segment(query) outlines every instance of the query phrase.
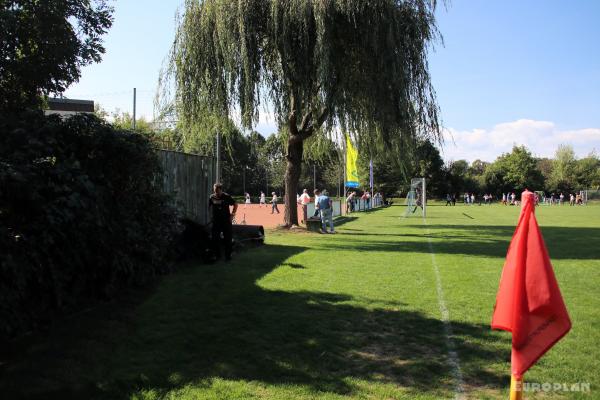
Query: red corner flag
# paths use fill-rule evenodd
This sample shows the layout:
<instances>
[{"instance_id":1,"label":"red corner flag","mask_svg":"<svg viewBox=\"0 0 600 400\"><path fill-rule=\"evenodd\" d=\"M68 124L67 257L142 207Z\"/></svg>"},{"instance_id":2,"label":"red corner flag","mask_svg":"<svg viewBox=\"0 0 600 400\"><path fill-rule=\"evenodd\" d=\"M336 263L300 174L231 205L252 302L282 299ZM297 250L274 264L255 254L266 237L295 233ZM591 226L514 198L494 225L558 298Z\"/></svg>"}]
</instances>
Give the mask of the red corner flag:
<instances>
[{"instance_id":1,"label":"red corner flag","mask_svg":"<svg viewBox=\"0 0 600 400\"><path fill-rule=\"evenodd\" d=\"M509 247L501 278L492 321L492 328L504 330L512 332L512 354L511 358L512 374L521 380L523 374L548 350L570 330L571 322L560 292L545 245L534 214L534 194L526 190L521 196L522 208L518 224Z\"/></svg>"}]
</instances>

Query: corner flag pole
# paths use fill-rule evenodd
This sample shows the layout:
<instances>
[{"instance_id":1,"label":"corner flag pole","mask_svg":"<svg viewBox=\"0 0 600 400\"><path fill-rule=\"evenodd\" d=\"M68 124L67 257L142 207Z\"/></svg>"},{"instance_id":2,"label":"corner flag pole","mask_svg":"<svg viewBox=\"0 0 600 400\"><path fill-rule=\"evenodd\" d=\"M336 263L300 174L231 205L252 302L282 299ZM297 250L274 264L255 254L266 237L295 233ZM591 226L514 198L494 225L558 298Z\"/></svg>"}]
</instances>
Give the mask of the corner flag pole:
<instances>
[{"instance_id":1,"label":"corner flag pole","mask_svg":"<svg viewBox=\"0 0 600 400\"><path fill-rule=\"evenodd\" d=\"M511 374L510 396L510 400L522 400L523 398L523 379L521 378L517 378L515 375Z\"/></svg>"}]
</instances>

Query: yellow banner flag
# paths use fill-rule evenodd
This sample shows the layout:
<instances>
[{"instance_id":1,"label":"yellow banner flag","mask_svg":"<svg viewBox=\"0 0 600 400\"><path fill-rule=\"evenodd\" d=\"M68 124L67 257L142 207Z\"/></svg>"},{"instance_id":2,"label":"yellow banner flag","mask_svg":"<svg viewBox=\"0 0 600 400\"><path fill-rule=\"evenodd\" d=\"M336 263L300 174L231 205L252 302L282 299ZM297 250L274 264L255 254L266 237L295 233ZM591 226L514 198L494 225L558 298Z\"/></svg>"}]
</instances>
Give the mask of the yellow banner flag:
<instances>
[{"instance_id":1,"label":"yellow banner flag","mask_svg":"<svg viewBox=\"0 0 600 400\"><path fill-rule=\"evenodd\" d=\"M351 141L348 135L346 135L346 178L345 187L359 187L359 182L358 173L356 164L358 156L358 152L353 146Z\"/></svg>"}]
</instances>

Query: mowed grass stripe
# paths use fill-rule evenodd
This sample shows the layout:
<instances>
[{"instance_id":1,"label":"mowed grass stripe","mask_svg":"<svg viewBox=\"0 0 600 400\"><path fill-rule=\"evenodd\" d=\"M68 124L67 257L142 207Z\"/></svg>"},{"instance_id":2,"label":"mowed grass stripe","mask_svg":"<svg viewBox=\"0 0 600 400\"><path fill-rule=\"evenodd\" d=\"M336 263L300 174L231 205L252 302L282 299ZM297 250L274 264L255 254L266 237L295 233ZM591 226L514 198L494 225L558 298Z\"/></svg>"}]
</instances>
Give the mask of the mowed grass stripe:
<instances>
[{"instance_id":1,"label":"mowed grass stripe","mask_svg":"<svg viewBox=\"0 0 600 400\"><path fill-rule=\"evenodd\" d=\"M446 346L448 349L448 357L455 383L455 394L454 399L464 399L464 384L459 356L458 356L454 342L454 335L448 310L446 304L443 287L438 266L436 259L431 237L428 229L426 229L426 233L433 266L436 283L436 287L438 298L438 302L442 321L444 325L444 329L446 341ZM427 225L426 220L424 220L425 225Z\"/></svg>"}]
</instances>

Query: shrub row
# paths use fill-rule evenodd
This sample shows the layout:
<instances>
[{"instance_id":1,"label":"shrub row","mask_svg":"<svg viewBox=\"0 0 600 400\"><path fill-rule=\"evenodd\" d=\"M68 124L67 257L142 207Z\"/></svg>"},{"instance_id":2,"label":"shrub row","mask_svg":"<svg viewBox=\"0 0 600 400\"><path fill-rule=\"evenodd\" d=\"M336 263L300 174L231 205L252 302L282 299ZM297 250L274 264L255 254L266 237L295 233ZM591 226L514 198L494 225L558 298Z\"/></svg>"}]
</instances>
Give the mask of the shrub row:
<instances>
[{"instance_id":1,"label":"shrub row","mask_svg":"<svg viewBox=\"0 0 600 400\"><path fill-rule=\"evenodd\" d=\"M177 218L157 183L161 170L156 154L148 140L143 136L117 129L93 116L82 115L63 120L55 116L45 117L39 114L31 114L24 117L9 119L0 117L0 322L0 336L13 336L46 321L61 310L77 308L79 302L97 298L109 298L124 287L142 283L169 268L170 244L178 229Z\"/></svg>"}]
</instances>

